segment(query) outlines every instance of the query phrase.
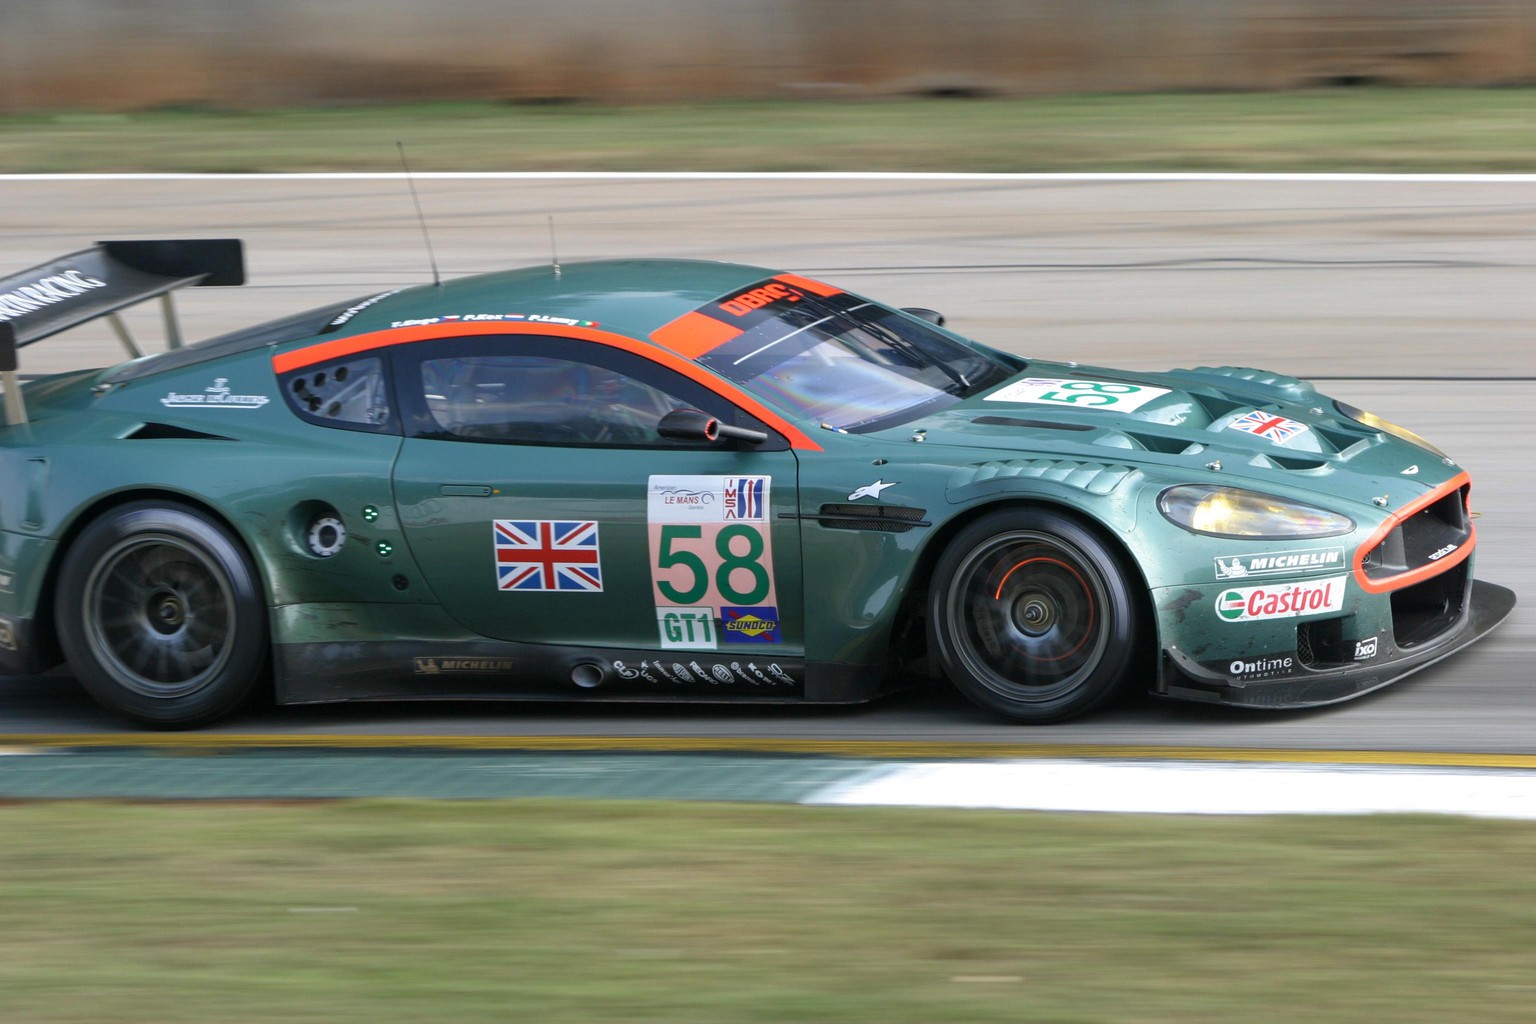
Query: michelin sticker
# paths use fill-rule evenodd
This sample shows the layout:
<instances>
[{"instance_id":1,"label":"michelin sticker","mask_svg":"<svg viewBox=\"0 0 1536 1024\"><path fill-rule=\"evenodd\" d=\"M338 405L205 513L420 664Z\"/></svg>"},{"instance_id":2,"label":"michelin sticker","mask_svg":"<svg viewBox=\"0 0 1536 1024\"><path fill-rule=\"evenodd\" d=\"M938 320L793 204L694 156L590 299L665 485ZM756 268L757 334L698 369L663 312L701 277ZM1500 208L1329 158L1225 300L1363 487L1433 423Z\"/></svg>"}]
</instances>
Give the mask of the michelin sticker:
<instances>
[{"instance_id":1,"label":"michelin sticker","mask_svg":"<svg viewBox=\"0 0 1536 1024\"><path fill-rule=\"evenodd\" d=\"M162 405L174 408L201 408L210 407L251 409L263 407L270 402L270 397L263 395L233 394L227 378L219 377L200 393L179 393L172 391L159 401Z\"/></svg>"},{"instance_id":2,"label":"michelin sticker","mask_svg":"<svg viewBox=\"0 0 1536 1024\"><path fill-rule=\"evenodd\" d=\"M1247 555L1214 558L1215 578L1219 580L1280 575L1297 575L1340 570L1345 566L1343 546L1281 551L1273 551Z\"/></svg>"},{"instance_id":3,"label":"michelin sticker","mask_svg":"<svg viewBox=\"0 0 1536 1024\"><path fill-rule=\"evenodd\" d=\"M762 628L751 622L749 642L779 642L776 596L772 571L771 533L768 521L771 478L764 476L695 476L653 475L648 479L647 512L651 573L660 644L664 649L715 650L721 639L718 616L728 607L740 611L773 612L771 619L761 616ZM739 643L747 631L723 639ZM755 639L770 634L775 640Z\"/></svg>"},{"instance_id":4,"label":"michelin sticker","mask_svg":"<svg viewBox=\"0 0 1536 1024\"><path fill-rule=\"evenodd\" d=\"M1030 377L1012 383L985 397L986 401L1054 405L1117 412L1133 412L1149 402L1169 393L1168 389L1110 381L1063 378Z\"/></svg>"}]
</instances>

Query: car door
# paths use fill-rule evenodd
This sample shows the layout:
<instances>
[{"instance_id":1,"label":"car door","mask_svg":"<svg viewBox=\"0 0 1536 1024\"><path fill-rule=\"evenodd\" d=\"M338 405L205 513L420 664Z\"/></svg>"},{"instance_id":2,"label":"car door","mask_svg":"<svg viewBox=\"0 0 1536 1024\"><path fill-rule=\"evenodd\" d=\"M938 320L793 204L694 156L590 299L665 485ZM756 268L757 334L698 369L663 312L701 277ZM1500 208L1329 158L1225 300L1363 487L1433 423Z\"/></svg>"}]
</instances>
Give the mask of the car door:
<instances>
[{"instance_id":1,"label":"car door","mask_svg":"<svg viewBox=\"0 0 1536 1024\"><path fill-rule=\"evenodd\" d=\"M775 433L759 446L734 441L682 442L661 438L655 425L671 408L697 407L728 422L765 429L702 384L633 352L598 343L559 337L486 335L425 341L394 352L396 381L408 427L392 481L400 519L413 554L440 603L462 626L485 637L520 642L645 650L716 651L793 658L803 655L803 605L798 528L796 457Z\"/></svg>"}]
</instances>

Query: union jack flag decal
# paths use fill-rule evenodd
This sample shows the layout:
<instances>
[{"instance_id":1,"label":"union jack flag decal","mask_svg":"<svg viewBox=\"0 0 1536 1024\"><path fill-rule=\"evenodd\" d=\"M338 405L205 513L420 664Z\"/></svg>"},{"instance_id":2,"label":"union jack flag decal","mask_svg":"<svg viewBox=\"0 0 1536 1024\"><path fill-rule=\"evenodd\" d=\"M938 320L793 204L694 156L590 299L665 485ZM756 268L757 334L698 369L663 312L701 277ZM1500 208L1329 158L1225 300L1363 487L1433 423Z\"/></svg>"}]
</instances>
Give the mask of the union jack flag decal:
<instances>
[{"instance_id":1,"label":"union jack flag decal","mask_svg":"<svg viewBox=\"0 0 1536 1024\"><path fill-rule=\"evenodd\" d=\"M551 521L495 520L493 526L498 589L504 591L554 591L599 592L603 591L600 559L598 522L592 521Z\"/></svg>"},{"instance_id":2,"label":"union jack flag decal","mask_svg":"<svg viewBox=\"0 0 1536 1024\"><path fill-rule=\"evenodd\" d=\"M1278 444L1283 444L1290 439L1308 429L1305 423L1266 413L1253 411L1229 423L1230 428L1261 436Z\"/></svg>"}]
</instances>

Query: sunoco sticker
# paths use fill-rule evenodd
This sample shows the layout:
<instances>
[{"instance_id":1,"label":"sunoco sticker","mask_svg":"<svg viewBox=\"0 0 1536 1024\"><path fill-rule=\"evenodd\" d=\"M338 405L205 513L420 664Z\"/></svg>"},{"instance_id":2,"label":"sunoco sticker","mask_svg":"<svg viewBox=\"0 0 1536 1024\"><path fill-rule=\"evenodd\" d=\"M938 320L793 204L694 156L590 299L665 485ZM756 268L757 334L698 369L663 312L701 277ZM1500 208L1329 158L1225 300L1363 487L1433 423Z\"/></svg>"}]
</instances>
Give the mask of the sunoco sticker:
<instances>
[{"instance_id":1,"label":"sunoco sticker","mask_svg":"<svg viewBox=\"0 0 1536 1024\"><path fill-rule=\"evenodd\" d=\"M1216 611L1221 619L1228 622L1241 622L1293 617L1341 611L1348 576L1339 576L1313 582L1227 589L1216 598Z\"/></svg>"}]
</instances>

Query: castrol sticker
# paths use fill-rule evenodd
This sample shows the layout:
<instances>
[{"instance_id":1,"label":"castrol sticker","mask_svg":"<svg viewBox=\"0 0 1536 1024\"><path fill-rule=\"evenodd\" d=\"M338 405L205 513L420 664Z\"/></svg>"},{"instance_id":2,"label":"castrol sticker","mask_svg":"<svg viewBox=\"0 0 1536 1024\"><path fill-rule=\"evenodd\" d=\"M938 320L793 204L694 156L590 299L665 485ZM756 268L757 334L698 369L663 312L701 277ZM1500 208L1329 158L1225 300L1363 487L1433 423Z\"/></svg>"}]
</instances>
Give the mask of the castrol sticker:
<instances>
[{"instance_id":1,"label":"castrol sticker","mask_svg":"<svg viewBox=\"0 0 1536 1024\"><path fill-rule=\"evenodd\" d=\"M1216 598L1216 611L1221 619L1228 622L1243 622L1337 612L1342 609L1348 576L1339 576L1305 583L1228 589Z\"/></svg>"}]
</instances>

